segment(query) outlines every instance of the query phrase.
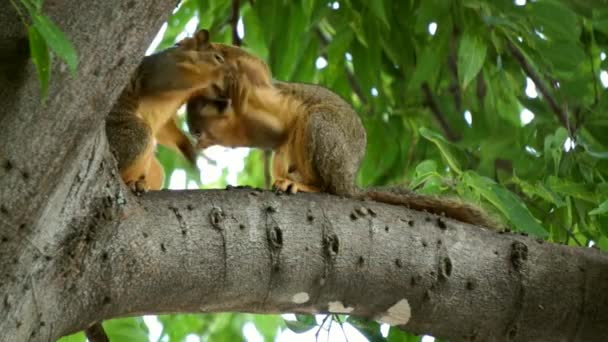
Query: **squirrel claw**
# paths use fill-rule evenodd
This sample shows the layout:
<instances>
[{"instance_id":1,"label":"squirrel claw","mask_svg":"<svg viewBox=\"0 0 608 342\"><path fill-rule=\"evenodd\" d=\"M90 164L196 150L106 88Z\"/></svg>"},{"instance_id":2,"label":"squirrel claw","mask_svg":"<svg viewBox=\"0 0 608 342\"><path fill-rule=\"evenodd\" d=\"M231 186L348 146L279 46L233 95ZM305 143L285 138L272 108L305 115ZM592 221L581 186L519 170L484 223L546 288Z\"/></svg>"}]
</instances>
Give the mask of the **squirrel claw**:
<instances>
[{"instance_id":1,"label":"squirrel claw","mask_svg":"<svg viewBox=\"0 0 608 342\"><path fill-rule=\"evenodd\" d=\"M320 192L320 189L315 187L300 183L287 179L282 178L280 179L276 179L272 186L276 190L282 191L289 194L294 194L298 192Z\"/></svg>"},{"instance_id":2,"label":"squirrel claw","mask_svg":"<svg viewBox=\"0 0 608 342\"><path fill-rule=\"evenodd\" d=\"M289 194L293 194L297 192L298 190L296 183L291 181L292 180L284 179L277 179L273 184L273 188L278 191L284 192Z\"/></svg>"},{"instance_id":3,"label":"squirrel claw","mask_svg":"<svg viewBox=\"0 0 608 342\"><path fill-rule=\"evenodd\" d=\"M135 195L139 196L144 193L145 193L149 190L146 182L144 178L137 179L139 180L128 182L127 185Z\"/></svg>"}]
</instances>

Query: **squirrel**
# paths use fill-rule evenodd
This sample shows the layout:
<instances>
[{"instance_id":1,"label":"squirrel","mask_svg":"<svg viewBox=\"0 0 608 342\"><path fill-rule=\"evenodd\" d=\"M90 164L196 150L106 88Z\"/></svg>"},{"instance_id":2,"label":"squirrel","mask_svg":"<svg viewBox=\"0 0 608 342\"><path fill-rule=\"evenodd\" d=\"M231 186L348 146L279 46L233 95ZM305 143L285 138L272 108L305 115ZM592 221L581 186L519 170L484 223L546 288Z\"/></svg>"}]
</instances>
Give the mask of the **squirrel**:
<instances>
[{"instance_id":1,"label":"squirrel","mask_svg":"<svg viewBox=\"0 0 608 342\"><path fill-rule=\"evenodd\" d=\"M359 117L351 105L338 95L321 86L301 83L272 82L268 66L264 61L237 47L201 40L195 48L220 52L225 60L236 68L235 80L227 90L231 93L219 100L207 98L203 95L189 99L187 106L187 123L190 131L197 139L197 148L205 148L212 145L221 145L229 147L255 147L274 151L272 163L273 186L279 190L289 192L324 192L359 199L369 199L389 204L400 205L449 217L467 223L489 227L496 227L496 223L479 208L455 199L418 194L405 189L361 189L354 182L365 152L366 144L366 132ZM208 34L200 37L210 39Z\"/></svg>"},{"instance_id":2,"label":"squirrel","mask_svg":"<svg viewBox=\"0 0 608 342\"><path fill-rule=\"evenodd\" d=\"M196 152L189 138L177 127L176 118L177 109L195 94L202 94L212 99L226 87L230 80L232 70L221 54L210 50L205 51L191 49L190 38L186 38L172 47L144 58L117 100L106 119L106 132L111 150L117 160L121 177L126 184L137 192L161 189L164 178L164 171L154 154L156 142L181 152L186 159L195 166Z\"/></svg>"}]
</instances>

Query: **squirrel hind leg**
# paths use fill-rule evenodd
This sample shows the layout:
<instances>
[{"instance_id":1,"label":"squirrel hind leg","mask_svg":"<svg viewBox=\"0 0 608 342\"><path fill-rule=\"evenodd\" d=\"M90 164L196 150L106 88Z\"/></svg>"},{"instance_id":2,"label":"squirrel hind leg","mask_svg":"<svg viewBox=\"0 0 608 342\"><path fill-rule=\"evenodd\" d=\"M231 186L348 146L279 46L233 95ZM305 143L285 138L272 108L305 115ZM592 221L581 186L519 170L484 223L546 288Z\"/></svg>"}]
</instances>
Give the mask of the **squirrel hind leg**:
<instances>
[{"instance_id":1,"label":"squirrel hind leg","mask_svg":"<svg viewBox=\"0 0 608 342\"><path fill-rule=\"evenodd\" d=\"M315 113L310 115L307 127L307 145L309 156L309 160L312 160L314 169L320 178L320 184L327 192L338 195L352 196L359 192L355 184L355 180L357 172L364 154L365 146L365 141L359 141L347 133L348 127L344 127L337 122L335 113Z\"/></svg>"}]
</instances>

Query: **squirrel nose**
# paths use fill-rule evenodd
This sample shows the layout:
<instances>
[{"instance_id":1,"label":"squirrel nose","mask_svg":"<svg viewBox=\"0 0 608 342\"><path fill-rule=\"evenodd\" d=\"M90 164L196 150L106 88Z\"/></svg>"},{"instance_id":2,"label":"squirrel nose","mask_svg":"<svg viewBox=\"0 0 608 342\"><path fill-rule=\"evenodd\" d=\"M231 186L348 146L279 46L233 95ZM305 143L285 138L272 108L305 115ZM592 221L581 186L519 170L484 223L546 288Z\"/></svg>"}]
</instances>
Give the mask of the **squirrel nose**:
<instances>
[{"instance_id":1,"label":"squirrel nose","mask_svg":"<svg viewBox=\"0 0 608 342\"><path fill-rule=\"evenodd\" d=\"M218 53L214 53L213 56L214 60L220 64L224 64L225 61L223 56L222 55Z\"/></svg>"}]
</instances>

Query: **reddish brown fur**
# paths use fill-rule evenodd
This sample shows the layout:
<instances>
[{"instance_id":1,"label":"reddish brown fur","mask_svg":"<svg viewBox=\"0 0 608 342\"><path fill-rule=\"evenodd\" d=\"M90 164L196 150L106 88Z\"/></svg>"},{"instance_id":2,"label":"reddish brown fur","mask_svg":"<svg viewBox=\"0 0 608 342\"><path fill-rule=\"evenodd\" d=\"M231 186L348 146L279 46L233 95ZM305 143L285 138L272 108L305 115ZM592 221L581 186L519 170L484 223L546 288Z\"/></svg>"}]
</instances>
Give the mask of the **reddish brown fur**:
<instances>
[{"instance_id":1,"label":"reddish brown fur","mask_svg":"<svg viewBox=\"0 0 608 342\"><path fill-rule=\"evenodd\" d=\"M132 79L121 95L108 117L106 123L106 130L112 151L117 158L122 179L128 184L140 190L161 189L164 176L162 168L154 156L155 141L181 151L193 164L196 156L194 149L190 141L175 123L177 109L195 94L204 94L209 97L214 95L212 88L222 89L226 87L225 81L230 75L232 68L225 63L221 54L213 51L198 51L190 47L186 39L186 43L144 58Z\"/></svg>"}]
</instances>

